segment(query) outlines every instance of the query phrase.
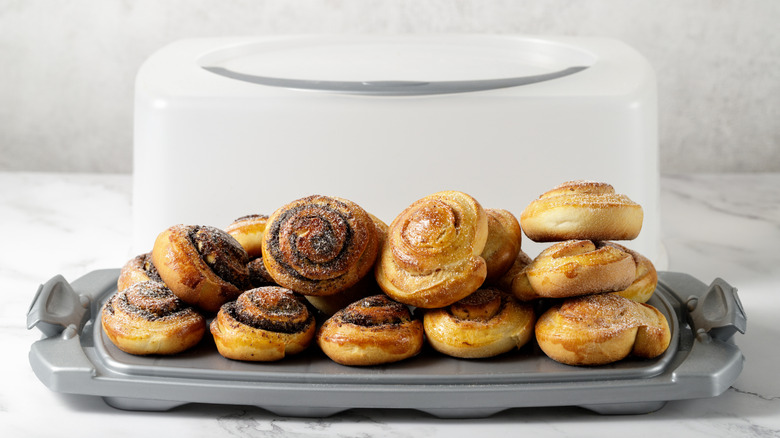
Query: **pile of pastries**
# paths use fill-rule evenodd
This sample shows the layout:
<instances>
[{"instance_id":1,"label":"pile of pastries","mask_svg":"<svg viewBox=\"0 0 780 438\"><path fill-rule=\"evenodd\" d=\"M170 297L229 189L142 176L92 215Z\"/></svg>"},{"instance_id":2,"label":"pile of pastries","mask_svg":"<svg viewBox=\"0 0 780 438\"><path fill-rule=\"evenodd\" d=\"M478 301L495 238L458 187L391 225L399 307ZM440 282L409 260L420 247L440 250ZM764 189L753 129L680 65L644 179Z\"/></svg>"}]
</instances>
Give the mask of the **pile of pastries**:
<instances>
[{"instance_id":1,"label":"pile of pastries","mask_svg":"<svg viewBox=\"0 0 780 438\"><path fill-rule=\"evenodd\" d=\"M504 354L533 342L551 359L568 365L602 365L629 357L654 358L668 349L671 333L664 315L646 302L654 292L658 277L650 260L614 241L635 239L642 227L643 208L605 183L571 180L552 189L531 202L518 219L507 210L484 207L470 195L456 191L437 192L411 203L388 225L350 200L318 195L298 199L277 209L269 216L253 214L238 219L224 229L203 225L175 225L160 233L150 252L133 258L122 269L115 294L105 303L100 321L107 336L122 351L139 355L180 353L198 344L209 332L220 355L239 361L276 361L315 347L335 362L351 366L380 365L415 357L426 344L440 354L462 358L486 358ZM522 234L533 241L551 243L533 260L521 250Z\"/></svg>"}]
</instances>

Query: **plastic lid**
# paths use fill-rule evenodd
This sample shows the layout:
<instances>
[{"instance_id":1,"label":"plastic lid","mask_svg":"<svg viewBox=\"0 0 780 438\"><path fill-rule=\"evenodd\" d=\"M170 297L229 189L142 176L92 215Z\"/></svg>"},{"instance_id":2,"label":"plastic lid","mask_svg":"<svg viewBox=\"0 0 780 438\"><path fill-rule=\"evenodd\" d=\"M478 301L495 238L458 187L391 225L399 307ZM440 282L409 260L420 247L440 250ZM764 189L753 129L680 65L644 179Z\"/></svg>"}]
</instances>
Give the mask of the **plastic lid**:
<instances>
[{"instance_id":1,"label":"plastic lid","mask_svg":"<svg viewBox=\"0 0 780 438\"><path fill-rule=\"evenodd\" d=\"M556 78L581 71L594 63L595 56L579 48L558 43L535 39L496 37L464 37L347 37L287 39L225 47L209 53L199 59L199 65L209 71L236 79L276 86L350 92L385 90L406 94L410 87L419 94L466 91L514 86ZM447 83L445 88L429 85ZM481 86L473 89L475 84L482 82Z\"/></svg>"}]
</instances>

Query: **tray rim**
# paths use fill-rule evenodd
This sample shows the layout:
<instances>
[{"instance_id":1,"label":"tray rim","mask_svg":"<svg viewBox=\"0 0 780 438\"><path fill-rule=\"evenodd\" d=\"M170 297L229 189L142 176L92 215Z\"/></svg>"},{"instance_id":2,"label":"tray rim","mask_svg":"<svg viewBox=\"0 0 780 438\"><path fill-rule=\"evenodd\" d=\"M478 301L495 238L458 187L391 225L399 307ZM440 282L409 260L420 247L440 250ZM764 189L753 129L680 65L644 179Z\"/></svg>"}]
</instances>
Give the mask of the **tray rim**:
<instances>
[{"instance_id":1,"label":"tray rim","mask_svg":"<svg viewBox=\"0 0 780 438\"><path fill-rule=\"evenodd\" d=\"M598 412L602 409L619 413L633 413L631 409L657 409L656 404L675 399L715 396L724 391L741 372L743 357L733 342L698 342L687 323L683 324L682 298L661 280L668 274L659 271L659 290L671 294L677 305L672 305L674 323L678 327L674 337L681 339L669 362L659 373L646 377L621 379L543 380L528 382L386 382L364 379L322 382L278 380L205 379L191 376L132 375L106 370L95 364L95 356L83 349L81 336L43 338L32 345L30 356L31 365L40 379L53 390L70 393L102 396L110 405L124 409L156 410L167 409L189 403L248 404L291 415L326 415L346 409L361 407L410 408L433 413L439 417L445 411L456 416L472 416L484 411L488 414L513 407L574 405L586 407ZM708 348L719 348L723 360L710 364L712 372L696 370L690 383L681 382L678 370L685 367L687 358L697 349ZM67 340L71 347L82 348L77 367L47 363L44 344ZM162 395L129 389L151 384L167 391ZM470 408L443 395L466 395L475 402ZM415 399L426 393L438 394L436 405ZM306 406L294 395L307 392ZM206 389L219 393L218 397L204 397ZM313 388L318 396L328 395L319 401L310 396ZM110 277L112 272L118 276L118 270L107 270L102 275ZM653 391L637 393L636 389L652 387ZM363 399L367 391L375 397L371 401ZM96 308L103 301L93 299L91 307ZM517 393L531 395L530 400L517 397ZM672 277L681 275L692 278L686 274L669 273ZM697 382L700 387L689 388ZM64 349L63 344L53 348Z\"/></svg>"}]
</instances>

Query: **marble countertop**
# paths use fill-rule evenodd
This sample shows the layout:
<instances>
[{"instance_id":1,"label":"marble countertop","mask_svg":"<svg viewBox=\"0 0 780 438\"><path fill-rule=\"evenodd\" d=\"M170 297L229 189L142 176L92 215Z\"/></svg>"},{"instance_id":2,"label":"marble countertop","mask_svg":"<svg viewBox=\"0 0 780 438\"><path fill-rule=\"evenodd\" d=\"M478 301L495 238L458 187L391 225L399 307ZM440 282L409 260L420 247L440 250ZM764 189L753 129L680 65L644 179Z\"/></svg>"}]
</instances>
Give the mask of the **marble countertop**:
<instances>
[{"instance_id":1,"label":"marble countertop","mask_svg":"<svg viewBox=\"0 0 780 438\"><path fill-rule=\"evenodd\" d=\"M442 419L411 410L354 409L326 418L282 418L255 407L224 405L186 405L167 412L131 412L110 408L98 397L53 393L33 374L28 359L29 347L41 336L39 331L26 329L26 314L39 285L58 273L71 281L93 270L119 267L135 254L131 254L131 177L126 175L0 173L0 219L4 233L0 262L0 343L5 349L0 369L0 435L13 437L90 436L162 436L173 431L179 436L259 436L414 437L495 435L513 432L540 436L621 436L627 432L635 436L780 437L780 382L776 370L780 360L778 317L780 310L780 208L780 174L666 176L662 177L662 236L668 255L668 270L687 273L708 284L719 276L737 288L748 318L747 333L734 337L745 358L743 372L729 389L715 398L671 401L660 410L649 414L617 416L600 415L580 408L514 408L483 419Z\"/></svg>"}]
</instances>

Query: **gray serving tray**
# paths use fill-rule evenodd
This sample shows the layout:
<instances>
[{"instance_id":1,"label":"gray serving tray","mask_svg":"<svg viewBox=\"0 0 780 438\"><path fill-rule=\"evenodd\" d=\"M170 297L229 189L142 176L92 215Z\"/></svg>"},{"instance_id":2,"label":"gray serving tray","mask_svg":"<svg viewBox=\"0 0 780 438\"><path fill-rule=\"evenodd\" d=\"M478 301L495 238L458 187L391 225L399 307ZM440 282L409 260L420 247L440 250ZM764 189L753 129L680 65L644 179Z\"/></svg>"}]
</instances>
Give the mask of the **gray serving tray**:
<instances>
[{"instance_id":1,"label":"gray serving tray","mask_svg":"<svg viewBox=\"0 0 780 438\"><path fill-rule=\"evenodd\" d=\"M483 417L514 407L579 406L602 414L640 414L658 410L669 400L715 397L725 391L737 378L742 369L744 357L733 341L735 332L745 332L746 318L735 288L718 278L709 286L684 273L659 272L659 285L650 303L667 316L673 333L670 348L661 357L651 360L629 358L610 365L594 367L571 367L549 360L533 342L522 349L491 359L472 360L451 358L428 349L412 359L384 366L348 367L334 363L314 346L303 354L272 363L235 362L219 355L209 335L192 350L173 356L134 356L119 351L105 336L99 324L100 309L109 296L115 293L119 269L93 271L71 283L58 275L39 287L28 314L28 328L38 327L44 337L32 344L29 356L31 367L42 383L55 392L99 396L112 407L133 410L166 410L189 403L254 405L280 415L324 417L353 408L391 408L414 409L440 417Z\"/></svg>"}]
</instances>

